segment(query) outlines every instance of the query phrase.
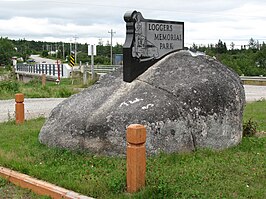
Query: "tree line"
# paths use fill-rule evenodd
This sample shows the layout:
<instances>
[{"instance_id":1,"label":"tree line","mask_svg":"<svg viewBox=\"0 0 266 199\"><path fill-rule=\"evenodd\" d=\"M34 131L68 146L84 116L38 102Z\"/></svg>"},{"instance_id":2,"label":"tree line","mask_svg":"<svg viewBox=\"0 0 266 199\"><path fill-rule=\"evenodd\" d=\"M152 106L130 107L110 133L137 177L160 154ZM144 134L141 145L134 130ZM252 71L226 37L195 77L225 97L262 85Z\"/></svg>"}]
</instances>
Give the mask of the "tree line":
<instances>
[{"instance_id":1,"label":"tree line","mask_svg":"<svg viewBox=\"0 0 266 199\"><path fill-rule=\"evenodd\" d=\"M32 54L39 54L43 57L54 59L59 59L63 62L68 62L70 53L72 51L76 48L74 43L52 42L34 41L28 41L24 39L13 40L6 38L0 37L0 65L6 65L11 64L11 58L15 56L19 58L23 58L23 62L27 61ZM103 42L99 41L97 47L97 55L94 59L95 64L101 64L105 65L110 64L111 50L111 46L108 42L104 46ZM90 62L90 56L88 56L88 45L86 44L76 43L77 53L77 63L81 62L83 63ZM112 51L113 55L116 54L122 54L123 46L117 43L116 45L112 47Z\"/></svg>"},{"instance_id":2,"label":"tree line","mask_svg":"<svg viewBox=\"0 0 266 199\"><path fill-rule=\"evenodd\" d=\"M212 44L205 46L201 46L193 44L190 50L194 51L198 51L205 52L207 55L215 57L219 61L232 69L240 75L251 76L259 76L261 75L266 76L266 45L264 42L261 44L255 39L251 38L246 45L242 45L239 49L235 48L235 43L231 42L229 49L224 41L219 40L217 44Z\"/></svg>"},{"instance_id":3,"label":"tree line","mask_svg":"<svg viewBox=\"0 0 266 199\"><path fill-rule=\"evenodd\" d=\"M232 42L229 47L222 40L218 40L217 44L210 44L205 46L194 44L189 48L192 51L198 51L205 52L207 55L212 56L235 71L240 75L253 76L261 75L266 76L266 45L263 41L262 45L255 39L251 38L246 45L241 46L241 48L235 48L235 44ZM31 54L39 54L45 57L56 59L60 59L63 61L68 62L71 49L74 50L75 46L74 44L59 42L56 43L52 42L32 41L28 41L24 39L16 40L0 37L0 65L6 65L11 64L11 59L13 56L22 57L25 62ZM94 59L95 64L101 64L106 65L110 64L111 45L107 43L105 46L100 40L97 46L97 55ZM77 63L81 62L83 63L90 62L90 57L87 53L88 49L87 44L83 44L77 43ZM112 49L114 54L122 54L123 46L117 43ZM53 54L50 54L51 51L57 52Z\"/></svg>"}]
</instances>

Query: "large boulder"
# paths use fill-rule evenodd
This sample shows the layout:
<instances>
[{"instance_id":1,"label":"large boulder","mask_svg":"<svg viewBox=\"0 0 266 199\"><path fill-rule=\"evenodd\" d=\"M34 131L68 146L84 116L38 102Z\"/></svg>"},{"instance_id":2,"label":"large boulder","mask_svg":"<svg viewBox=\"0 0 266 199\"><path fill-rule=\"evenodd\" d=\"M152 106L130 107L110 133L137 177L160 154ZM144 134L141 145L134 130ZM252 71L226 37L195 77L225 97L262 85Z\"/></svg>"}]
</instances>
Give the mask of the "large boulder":
<instances>
[{"instance_id":1,"label":"large boulder","mask_svg":"<svg viewBox=\"0 0 266 199\"><path fill-rule=\"evenodd\" d=\"M126 127L131 124L136 123L145 125L147 130L147 137L146 148L148 154L155 154L161 151L169 153L171 152L192 151L198 148L205 148L222 149L236 145L242 140L242 117L244 101L244 90L238 75L211 57L205 56L193 56L187 51L181 51L169 55L151 67L144 73L131 83L122 82L122 68L112 73L104 76L98 83L78 94L72 96L64 101L54 108L41 130L39 137L40 142L49 146L79 150L87 150L93 153L112 155L125 154L126 144Z\"/></svg>"}]
</instances>

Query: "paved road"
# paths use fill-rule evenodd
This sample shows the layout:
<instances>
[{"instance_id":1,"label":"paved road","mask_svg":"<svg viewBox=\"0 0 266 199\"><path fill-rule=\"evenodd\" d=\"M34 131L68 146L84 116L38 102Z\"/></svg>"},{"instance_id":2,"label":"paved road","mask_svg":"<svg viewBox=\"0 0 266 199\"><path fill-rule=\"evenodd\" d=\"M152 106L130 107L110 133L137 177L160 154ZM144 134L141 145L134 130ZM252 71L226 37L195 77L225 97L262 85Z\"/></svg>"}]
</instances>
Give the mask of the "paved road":
<instances>
[{"instance_id":1,"label":"paved road","mask_svg":"<svg viewBox=\"0 0 266 199\"><path fill-rule=\"evenodd\" d=\"M244 85L245 90L246 100L248 102L256 101L264 99L266 100L266 86L258 86L248 85Z\"/></svg>"},{"instance_id":2,"label":"paved road","mask_svg":"<svg viewBox=\"0 0 266 199\"><path fill-rule=\"evenodd\" d=\"M66 98L26 98L24 102L25 115L25 119L29 119L36 118L41 116L48 117L51 110L56 106L62 101ZM7 121L10 119L14 119L15 117L15 101L13 100L0 100L0 122Z\"/></svg>"},{"instance_id":3,"label":"paved road","mask_svg":"<svg viewBox=\"0 0 266 199\"><path fill-rule=\"evenodd\" d=\"M41 116L48 117L50 111L62 101L66 98L36 98L34 99L25 99L25 118L28 119L35 118ZM255 86L245 85L246 101L249 102L255 101L263 99L266 99L266 86ZM0 100L0 122L6 121L9 119L14 119L15 117L14 111L15 107L15 103L14 100Z\"/></svg>"},{"instance_id":4,"label":"paved road","mask_svg":"<svg viewBox=\"0 0 266 199\"><path fill-rule=\"evenodd\" d=\"M38 55L31 55L30 58L35 60L35 62L40 63L55 64L56 62L56 60L49 59L47 58L43 58Z\"/></svg>"}]
</instances>

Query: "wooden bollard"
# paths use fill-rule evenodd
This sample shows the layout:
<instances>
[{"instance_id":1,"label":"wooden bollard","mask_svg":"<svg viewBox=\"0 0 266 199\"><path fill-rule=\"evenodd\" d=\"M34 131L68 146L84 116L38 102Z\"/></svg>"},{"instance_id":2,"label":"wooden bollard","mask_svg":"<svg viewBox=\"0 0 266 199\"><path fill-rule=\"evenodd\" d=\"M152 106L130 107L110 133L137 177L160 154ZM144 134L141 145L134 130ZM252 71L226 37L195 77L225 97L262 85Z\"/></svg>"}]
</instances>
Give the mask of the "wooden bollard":
<instances>
[{"instance_id":1,"label":"wooden bollard","mask_svg":"<svg viewBox=\"0 0 266 199\"><path fill-rule=\"evenodd\" d=\"M138 191L140 188L145 186L146 163L146 151L145 147L146 137L146 130L144 126L142 125L137 124L133 124L129 126L128 125L126 139L127 137L127 190L130 194L131 193Z\"/></svg>"},{"instance_id":2,"label":"wooden bollard","mask_svg":"<svg viewBox=\"0 0 266 199\"><path fill-rule=\"evenodd\" d=\"M43 88L46 84L46 74L42 74L42 86Z\"/></svg>"},{"instance_id":3,"label":"wooden bollard","mask_svg":"<svg viewBox=\"0 0 266 199\"><path fill-rule=\"evenodd\" d=\"M16 102L15 106L16 120L16 124L20 124L24 123L24 102L23 104L24 100L24 94L20 93L16 94L15 95L15 102Z\"/></svg>"}]
</instances>

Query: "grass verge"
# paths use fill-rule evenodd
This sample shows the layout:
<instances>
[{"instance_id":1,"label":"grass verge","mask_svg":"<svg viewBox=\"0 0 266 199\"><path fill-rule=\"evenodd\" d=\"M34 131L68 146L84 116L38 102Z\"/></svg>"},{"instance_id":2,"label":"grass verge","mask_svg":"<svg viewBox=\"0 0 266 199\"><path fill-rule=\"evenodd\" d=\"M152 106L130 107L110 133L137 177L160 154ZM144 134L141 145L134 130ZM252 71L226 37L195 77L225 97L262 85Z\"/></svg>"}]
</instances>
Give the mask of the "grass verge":
<instances>
[{"instance_id":1,"label":"grass verge","mask_svg":"<svg viewBox=\"0 0 266 199\"><path fill-rule=\"evenodd\" d=\"M1 67L0 65L0 76L3 75L8 75L10 73L11 67L9 66L5 67Z\"/></svg>"},{"instance_id":2,"label":"grass verge","mask_svg":"<svg viewBox=\"0 0 266 199\"><path fill-rule=\"evenodd\" d=\"M257 131L266 131L266 100L262 100L254 103L248 103L246 104L244 113L243 118L244 122L246 122L250 119L256 122L258 125Z\"/></svg>"},{"instance_id":3,"label":"grass verge","mask_svg":"<svg viewBox=\"0 0 266 199\"><path fill-rule=\"evenodd\" d=\"M266 81L262 81L248 80L242 80L243 84L248 85L264 86L266 86Z\"/></svg>"},{"instance_id":4,"label":"grass verge","mask_svg":"<svg viewBox=\"0 0 266 199\"><path fill-rule=\"evenodd\" d=\"M83 85L83 83L82 78L76 77L72 79L71 78L67 78L61 79L60 84L56 84L55 82L47 81L45 86L42 86L41 80L37 78L32 80L27 83L25 83L15 80L10 80L0 81L0 100L9 99L14 99L15 94L21 92L19 93L24 93L26 99L27 98L61 98L68 97L75 93L79 92L79 88L82 88L87 87L95 83L96 79L95 81L91 80L89 80L87 85Z\"/></svg>"},{"instance_id":5,"label":"grass verge","mask_svg":"<svg viewBox=\"0 0 266 199\"><path fill-rule=\"evenodd\" d=\"M92 197L103 198L266 198L266 138L244 137L242 143L238 146L222 151L214 151L206 149L187 154L161 154L147 158L147 168L146 187L136 194L129 195L125 192L126 184L126 162L125 158L98 156L91 154L58 149L52 149L42 145L38 141L37 137L41 127L44 123L44 119L29 120L23 125L16 126L13 122L9 122L0 124L0 165L13 169L32 176L66 188ZM250 109L249 106L257 107L255 104L247 104L244 115L248 118L246 111ZM258 109L262 109L263 102L258 102ZM258 114L254 115L254 119L256 122ZM263 126L259 126L262 130L266 130Z\"/></svg>"}]
</instances>

